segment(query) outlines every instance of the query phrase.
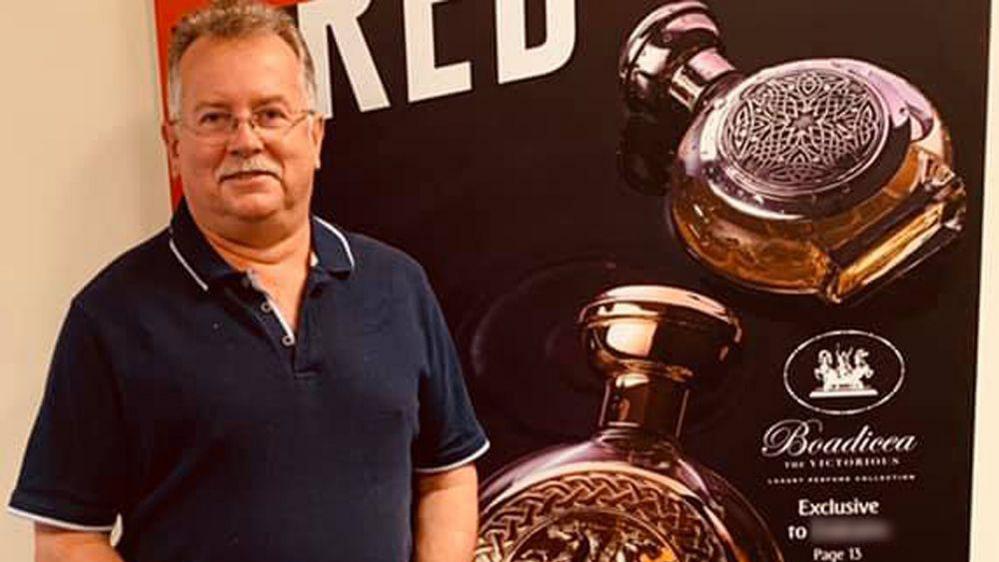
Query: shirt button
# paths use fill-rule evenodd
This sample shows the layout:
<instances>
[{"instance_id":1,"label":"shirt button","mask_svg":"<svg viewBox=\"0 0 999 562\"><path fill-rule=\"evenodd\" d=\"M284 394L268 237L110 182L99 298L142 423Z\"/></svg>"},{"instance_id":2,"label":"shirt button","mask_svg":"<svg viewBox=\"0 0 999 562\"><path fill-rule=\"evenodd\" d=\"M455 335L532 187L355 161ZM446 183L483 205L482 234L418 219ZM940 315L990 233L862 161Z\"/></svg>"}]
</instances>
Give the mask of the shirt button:
<instances>
[{"instance_id":1,"label":"shirt button","mask_svg":"<svg viewBox=\"0 0 999 562\"><path fill-rule=\"evenodd\" d=\"M282 343L285 347L289 347L293 345L294 341L293 337L289 335L284 335L286 336L283 336L281 341Z\"/></svg>"},{"instance_id":2,"label":"shirt button","mask_svg":"<svg viewBox=\"0 0 999 562\"><path fill-rule=\"evenodd\" d=\"M273 309L270 303L268 302L263 302L260 306L261 311L267 314L271 313Z\"/></svg>"}]
</instances>

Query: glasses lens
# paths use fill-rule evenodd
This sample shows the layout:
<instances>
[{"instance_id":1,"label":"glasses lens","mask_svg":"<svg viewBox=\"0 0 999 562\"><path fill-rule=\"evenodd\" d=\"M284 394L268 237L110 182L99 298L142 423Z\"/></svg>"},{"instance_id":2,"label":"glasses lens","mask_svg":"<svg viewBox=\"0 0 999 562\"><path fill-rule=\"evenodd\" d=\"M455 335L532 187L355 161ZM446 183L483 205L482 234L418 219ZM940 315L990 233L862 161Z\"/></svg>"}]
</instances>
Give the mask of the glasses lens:
<instances>
[{"instance_id":1,"label":"glasses lens","mask_svg":"<svg viewBox=\"0 0 999 562\"><path fill-rule=\"evenodd\" d=\"M201 136L210 137L226 136L233 128L234 117L228 113L220 111L207 111L196 116L193 125L193 130Z\"/></svg>"},{"instance_id":2,"label":"glasses lens","mask_svg":"<svg viewBox=\"0 0 999 562\"><path fill-rule=\"evenodd\" d=\"M254 124L256 128L269 131L280 132L286 130L294 123L291 115L282 109L271 108L267 108L262 110L255 112L252 118Z\"/></svg>"}]
</instances>

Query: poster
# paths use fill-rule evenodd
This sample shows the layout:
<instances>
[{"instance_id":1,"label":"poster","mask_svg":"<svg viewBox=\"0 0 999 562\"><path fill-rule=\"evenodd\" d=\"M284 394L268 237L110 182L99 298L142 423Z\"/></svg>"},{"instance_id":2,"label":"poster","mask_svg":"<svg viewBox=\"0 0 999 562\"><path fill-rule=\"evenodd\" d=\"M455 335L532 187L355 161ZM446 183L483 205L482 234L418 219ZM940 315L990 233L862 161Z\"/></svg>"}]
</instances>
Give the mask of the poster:
<instances>
[{"instance_id":1,"label":"poster","mask_svg":"<svg viewBox=\"0 0 999 562\"><path fill-rule=\"evenodd\" d=\"M716 472L737 494L707 475L702 479L711 501L691 509L684 486L670 488L654 514L641 501L673 478L645 478L636 444L602 481L580 467L584 482L560 481L570 498L547 503L547 520L522 516L507 533L480 540L478 560L757 560L820 561L965 560L968 548L984 145L988 3L980 0L945 7L931 2L744 2L672 3L717 22L724 59L750 79L758 71L799 60L858 59L900 77L928 98L951 134L953 168L967 192L959 235L939 251L879 289L837 305L818 298L748 288L694 249L677 223L676 188L664 196L639 193L623 180L619 159L627 112L620 77L620 57L635 26L666 2L557 0L439 1L315 0L286 7L304 32L319 68L321 110L331 116L314 201L316 214L404 249L425 266L464 360L467 384L493 449L477 463L486 486L515 474L523 486L542 484L559 469L549 457L531 456L552 446L583 463L608 460L590 456L608 377L593 370L578 322L581 310L607 289L640 285L668 286L703 295L738 319L726 365L691 374L689 401L666 402L684 416L677 439L663 437L672 460ZM844 140L833 128L831 142L857 147L902 142L880 129L868 134L893 141ZM860 65L848 76L876 76L898 92L906 87ZM834 200L838 210L861 204L868 195L853 193ZM484 527L501 507L483 505ZM630 514L604 517L614 504L612 498ZM162 41L168 8L158 2ZM835 161L848 174L868 173L851 164ZM495 501L520 502L511 487ZM832 101L867 92L850 87ZM905 161L909 144L901 143L896 161ZM669 141L653 126L652 141Z\"/></svg>"}]
</instances>

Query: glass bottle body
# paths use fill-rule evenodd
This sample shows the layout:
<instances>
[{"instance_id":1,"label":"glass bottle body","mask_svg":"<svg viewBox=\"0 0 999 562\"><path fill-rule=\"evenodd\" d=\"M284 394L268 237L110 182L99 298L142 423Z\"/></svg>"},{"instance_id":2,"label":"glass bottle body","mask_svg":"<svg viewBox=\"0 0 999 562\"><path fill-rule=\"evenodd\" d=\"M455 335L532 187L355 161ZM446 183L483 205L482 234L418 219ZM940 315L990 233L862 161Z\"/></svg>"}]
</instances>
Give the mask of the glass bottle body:
<instances>
[{"instance_id":1,"label":"glass bottle body","mask_svg":"<svg viewBox=\"0 0 999 562\"><path fill-rule=\"evenodd\" d=\"M813 212L808 210L778 211L750 196L743 201L736 200L719 187L721 173L704 159L703 145L720 142L711 124L726 107L738 86L725 88L696 116L680 145L673 170L671 191L666 210L676 232L694 256L718 274L743 285L772 292L816 294L825 301L837 303L884 284L913 267L953 239L962 229L967 194L960 179L950 170L952 155L948 132L930 103L902 80L878 70L887 77L881 80L904 92L893 95L903 100L909 123L901 154L876 185L868 186L846 183L837 189L842 193L866 191L868 195L836 208ZM818 200L824 193L799 195L799 205L809 197Z\"/></svg>"}]
</instances>

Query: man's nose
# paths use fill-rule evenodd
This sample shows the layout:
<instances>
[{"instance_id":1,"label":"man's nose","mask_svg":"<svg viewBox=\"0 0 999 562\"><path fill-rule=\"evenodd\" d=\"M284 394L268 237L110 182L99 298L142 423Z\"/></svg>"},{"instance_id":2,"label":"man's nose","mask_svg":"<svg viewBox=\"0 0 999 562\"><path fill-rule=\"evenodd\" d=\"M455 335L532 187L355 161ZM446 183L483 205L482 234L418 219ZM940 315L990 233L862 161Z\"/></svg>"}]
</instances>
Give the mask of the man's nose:
<instances>
[{"instance_id":1,"label":"man's nose","mask_svg":"<svg viewBox=\"0 0 999 562\"><path fill-rule=\"evenodd\" d=\"M228 151L232 154L244 157L258 153L263 150L264 145L263 141L258 131L249 119L242 119L237 121L228 143Z\"/></svg>"}]
</instances>

